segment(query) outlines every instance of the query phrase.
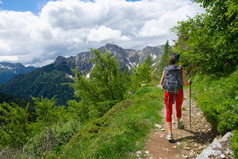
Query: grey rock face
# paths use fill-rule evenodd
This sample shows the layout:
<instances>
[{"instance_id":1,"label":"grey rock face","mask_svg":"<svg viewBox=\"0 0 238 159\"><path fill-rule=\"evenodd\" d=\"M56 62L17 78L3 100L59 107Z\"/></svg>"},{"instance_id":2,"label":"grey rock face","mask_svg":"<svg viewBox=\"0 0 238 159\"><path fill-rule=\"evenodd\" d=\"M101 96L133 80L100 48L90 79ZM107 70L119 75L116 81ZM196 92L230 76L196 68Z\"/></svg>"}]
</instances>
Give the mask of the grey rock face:
<instances>
[{"instance_id":1,"label":"grey rock face","mask_svg":"<svg viewBox=\"0 0 238 159\"><path fill-rule=\"evenodd\" d=\"M156 58L162 54L164 49L164 45L154 47L148 46L141 50L125 49L113 44L106 44L105 46L98 48L99 50L103 52L105 50L111 53L111 55L116 55L118 61L123 71L126 67L130 70L131 70L137 65L145 61L149 54L152 58L154 63L158 62ZM72 57L67 58L60 56L55 60L54 65L56 67L68 67L73 69L77 68L80 72L84 73L89 72L92 67L92 65L90 61L92 58L92 53L90 52L82 52L75 56L70 56Z\"/></svg>"}]
</instances>

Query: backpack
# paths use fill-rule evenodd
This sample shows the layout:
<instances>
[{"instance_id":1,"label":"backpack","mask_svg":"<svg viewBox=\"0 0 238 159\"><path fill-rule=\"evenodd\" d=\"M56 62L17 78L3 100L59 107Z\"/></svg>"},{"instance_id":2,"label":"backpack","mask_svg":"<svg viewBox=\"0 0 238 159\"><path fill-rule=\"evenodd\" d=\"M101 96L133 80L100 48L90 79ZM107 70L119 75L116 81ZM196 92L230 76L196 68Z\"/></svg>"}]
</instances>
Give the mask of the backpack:
<instances>
[{"instance_id":1,"label":"backpack","mask_svg":"<svg viewBox=\"0 0 238 159\"><path fill-rule=\"evenodd\" d=\"M182 68L180 64L180 66L174 65L170 65L164 68L164 74L162 86L163 84L163 90L165 90L170 94L175 94L179 92L179 90L183 88L182 72L181 68Z\"/></svg>"}]
</instances>

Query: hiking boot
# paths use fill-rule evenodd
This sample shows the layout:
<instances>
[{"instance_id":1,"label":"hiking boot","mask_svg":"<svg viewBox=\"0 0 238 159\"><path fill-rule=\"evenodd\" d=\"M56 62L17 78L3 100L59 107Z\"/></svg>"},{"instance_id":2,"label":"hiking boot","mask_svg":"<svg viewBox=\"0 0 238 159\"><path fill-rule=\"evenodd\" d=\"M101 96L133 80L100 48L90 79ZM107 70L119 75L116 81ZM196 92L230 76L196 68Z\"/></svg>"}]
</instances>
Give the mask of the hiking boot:
<instances>
[{"instance_id":1,"label":"hiking boot","mask_svg":"<svg viewBox=\"0 0 238 159\"><path fill-rule=\"evenodd\" d=\"M177 128L179 129L183 129L184 127L182 119L179 123L178 125L177 123Z\"/></svg>"},{"instance_id":2,"label":"hiking boot","mask_svg":"<svg viewBox=\"0 0 238 159\"><path fill-rule=\"evenodd\" d=\"M172 141L173 139L172 134L168 134L166 138L168 141Z\"/></svg>"}]
</instances>

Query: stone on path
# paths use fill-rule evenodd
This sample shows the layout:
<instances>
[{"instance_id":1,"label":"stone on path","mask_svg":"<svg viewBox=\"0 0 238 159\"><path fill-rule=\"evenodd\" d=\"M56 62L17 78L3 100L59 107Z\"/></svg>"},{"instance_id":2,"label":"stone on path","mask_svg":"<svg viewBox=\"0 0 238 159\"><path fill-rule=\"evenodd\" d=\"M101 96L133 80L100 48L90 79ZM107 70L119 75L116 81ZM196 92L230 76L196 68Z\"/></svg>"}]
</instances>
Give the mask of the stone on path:
<instances>
[{"instance_id":1,"label":"stone on path","mask_svg":"<svg viewBox=\"0 0 238 159\"><path fill-rule=\"evenodd\" d=\"M158 127L156 128L161 129L163 127L161 125L157 124L155 124L155 127Z\"/></svg>"}]
</instances>

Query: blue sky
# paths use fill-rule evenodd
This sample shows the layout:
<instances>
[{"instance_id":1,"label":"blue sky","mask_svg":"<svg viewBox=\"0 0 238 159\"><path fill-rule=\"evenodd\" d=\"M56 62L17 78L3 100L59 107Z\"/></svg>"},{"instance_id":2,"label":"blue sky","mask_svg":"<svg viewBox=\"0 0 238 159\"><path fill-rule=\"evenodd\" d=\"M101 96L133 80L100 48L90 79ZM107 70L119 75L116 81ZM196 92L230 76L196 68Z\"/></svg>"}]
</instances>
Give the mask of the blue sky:
<instances>
[{"instance_id":1,"label":"blue sky","mask_svg":"<svg viewBox=\"0 0 238 159\"><path fill-rule=\"evenodd\" d=\"M4 10L8 10L21 11L30 11L35 14L39 14L37 13L40 12L42 8L46 3L47 5L47 2L52 1L57 1L55 0L0 0L0 8ZM129 1L140 1L138 0L126 0Z\"/></svg>"},{"instance_id":2,"label":"blue sky","mask_svg":"<svg viewBox=\"0 0 238 159\"><path fill-rule=\"evenodd\" d=\"M147 46L151 46L164 45L168 39L170 44L173 45L173 41L177 38L176 34L170 32L170 28L176 25L178 21L185 20L189 17L193 17L199 13L203 13L204 9L200 7L200 5L189 0L140 0L138 1L132 0L58 0L0 0L0 62L6 61L13 62L19 62L26 65L41 66L51 63L59 56L66 56L64 57L74 56L81 52L88 51L89 48L98 48L108 43L112 43L124 48L133 49L142 49Z\"/></svg>"},{"instance_id":3,"label":"blue sky","mask_svg":"<svg viewBox=\"0 0 238 159\"><path fill-rule=\"evenodd\" d=\"M30 11L34 13L38 13L41 9L49 0L0 0L2 3L1 5L0 3L0 8L4 10L8 10L21 11Z\"/></svg>"}]
</instances>

